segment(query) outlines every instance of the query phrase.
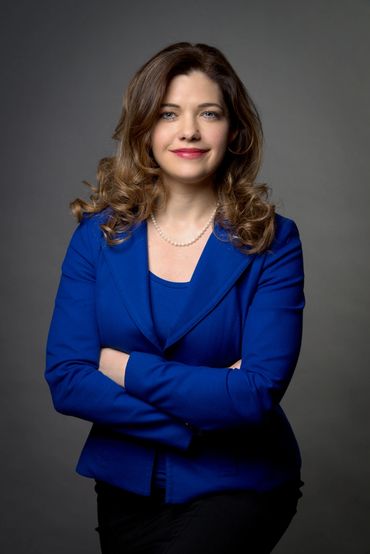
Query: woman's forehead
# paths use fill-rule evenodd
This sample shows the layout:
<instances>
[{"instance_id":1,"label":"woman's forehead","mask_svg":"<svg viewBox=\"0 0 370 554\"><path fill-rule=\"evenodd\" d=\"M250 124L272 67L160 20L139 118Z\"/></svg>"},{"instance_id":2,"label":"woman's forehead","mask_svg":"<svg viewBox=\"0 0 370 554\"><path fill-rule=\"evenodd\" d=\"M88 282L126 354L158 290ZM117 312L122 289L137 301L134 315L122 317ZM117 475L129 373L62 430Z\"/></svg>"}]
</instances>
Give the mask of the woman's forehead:
<instances>
[{"instance_id":1,"label":"woman's forehead","mask_svg":"<svg viewBox=\"0 0 370 554\"><path fill-rule=\"evenodd\" d=\"M220 104L222 108L224 105L222 92L218 84L204 73L199 71L174 76L169 83L163 98L163 103L171 103L174 107L182 102L193 103L198 105L203 104L203 108L208 104Z\"/></svg>"}]
</instances>

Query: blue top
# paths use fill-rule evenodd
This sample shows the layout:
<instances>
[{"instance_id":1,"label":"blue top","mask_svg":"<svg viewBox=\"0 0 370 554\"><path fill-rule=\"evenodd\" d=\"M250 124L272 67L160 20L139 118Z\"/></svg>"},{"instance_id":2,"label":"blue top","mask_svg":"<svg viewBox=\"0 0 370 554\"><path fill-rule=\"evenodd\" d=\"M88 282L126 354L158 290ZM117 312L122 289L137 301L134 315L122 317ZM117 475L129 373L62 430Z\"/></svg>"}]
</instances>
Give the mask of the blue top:
<instances>
[{"instance_id":1,"label":"blue top","mask_svg":"<svg viewBox=\"0 0 370 554\"><path fill-rule=\"evenodd\" d=\"M189 288L190 282L178 282L166 280L156 275L149 270L150 292L150 296L152 315L155 329L162 346L165 344L175 318L185 302ZM157 487L166 488L166 459L165 448L158 446L156 450L153 472L153 483Z\"/></svg>"}]
</instances>

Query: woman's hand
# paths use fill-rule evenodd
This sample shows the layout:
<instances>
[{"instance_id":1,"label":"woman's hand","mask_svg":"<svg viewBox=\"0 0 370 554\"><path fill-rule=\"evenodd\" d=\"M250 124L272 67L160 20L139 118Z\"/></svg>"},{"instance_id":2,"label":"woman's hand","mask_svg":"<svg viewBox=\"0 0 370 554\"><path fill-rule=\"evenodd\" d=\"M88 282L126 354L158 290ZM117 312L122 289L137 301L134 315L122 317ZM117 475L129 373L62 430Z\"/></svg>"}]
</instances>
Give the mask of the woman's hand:
<instances>
[{"instance_id":1,"label":"woman's hand","mask_svg":"<svg viewBox=\"0 0 370 554\"><path fill-rule=\"evenodd\" d=\"M242 361L241 359L239 360L231 365L232 366L228 366L231 368L238 369L240 369L241 361Z\"/></svg>"},{"instance_id":2,"label":"woman's hand","mask_svg":"<svg viewBox=\"0 0 370 554\"><path fill-rule=\"evenodd\" d=\"M102 348L100 353L99 366L99 371L100 371L118 384L124 387L125 371L129 356L127 353L110 348Z\"/></svg>"},{"instance_id":3,"label":"woman's hand","mask_svg":"<svg viewBox=\"0 0 370 554\"><path fill-rule=\"evenodd\" d=\"M99 366L99 371L100 371L118 384L124 387L125 371L129 356L127 353L110 348L102 348L100 353ZM232 364L229 368L240 369L241 359Z\"/></svg>"}]
</instances>

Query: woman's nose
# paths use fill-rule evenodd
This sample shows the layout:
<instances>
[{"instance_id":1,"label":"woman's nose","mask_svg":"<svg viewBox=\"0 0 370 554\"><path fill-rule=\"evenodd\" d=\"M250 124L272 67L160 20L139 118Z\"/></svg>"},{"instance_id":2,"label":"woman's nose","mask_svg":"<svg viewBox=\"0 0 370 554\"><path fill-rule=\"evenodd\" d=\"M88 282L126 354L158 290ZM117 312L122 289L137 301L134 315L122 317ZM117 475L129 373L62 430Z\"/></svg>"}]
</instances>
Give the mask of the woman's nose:
<instances>
[{"instance_id":1,"label":"woman's nose","mask_svg":"<svg viewBox=\"0 0 370 554\"><path fill-rule=\"evenodd\" d=\"M189 118L184 118L182 124L180 131L181 138L191 139L195 137L200 137L200 133L195 119L191 117L187 117Z\"/></svg>"}]
</instances>

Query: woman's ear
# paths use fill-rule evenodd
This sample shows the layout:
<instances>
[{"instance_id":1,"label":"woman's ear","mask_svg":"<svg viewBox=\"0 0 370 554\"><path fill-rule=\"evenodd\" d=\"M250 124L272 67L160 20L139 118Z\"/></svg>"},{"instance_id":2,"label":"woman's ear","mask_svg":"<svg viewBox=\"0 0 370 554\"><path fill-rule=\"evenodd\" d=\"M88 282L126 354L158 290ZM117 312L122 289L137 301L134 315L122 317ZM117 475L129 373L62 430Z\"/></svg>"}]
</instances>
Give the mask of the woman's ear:
<instances>
[{"instance_id":1,"label":"woman's ear","mask_svg":"<svg viewBox=\"0 0 370 554\"><path fill-rule=\"evenodd\" d=\"M228 139L228 143L230 143L234 140L237 135L238 131L236 130L230 130L229 133Z\"/></svg>"}]
</instances>

